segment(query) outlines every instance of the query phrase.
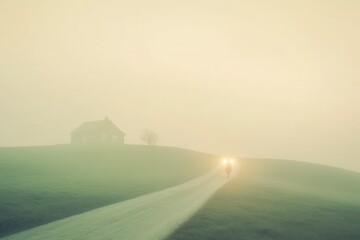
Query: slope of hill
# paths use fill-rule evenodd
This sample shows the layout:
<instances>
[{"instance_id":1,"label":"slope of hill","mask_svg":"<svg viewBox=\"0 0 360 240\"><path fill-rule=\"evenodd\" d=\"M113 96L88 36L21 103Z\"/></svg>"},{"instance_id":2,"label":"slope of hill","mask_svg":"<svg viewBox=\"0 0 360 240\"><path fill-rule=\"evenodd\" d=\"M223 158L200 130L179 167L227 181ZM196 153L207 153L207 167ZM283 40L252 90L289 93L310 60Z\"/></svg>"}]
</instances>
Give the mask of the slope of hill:
<instances>
[{"instance_id":1,"label":"slope of hill","mask_svg":"<svg viewBox=\"0 0 360 240\"><path fill-rule=\"evenodd\" d=\"M317 240L360 239L360 173L319 165L292 161L264 159L243 159L239 168L239 173L213 196L197 214L173 233L168 239L172 240L203 239L260 239L290 239L295 240L312 239Z\"/></svg>"},{"instance_id":2,"label":"slope of hill","mask_svg":"<svg viewBox=\"0 0 360 240\"><path fill-rule=\"evenodd\" d=\"M131 146L101 146L93 147L62 145L55 146L31 147L0 148L0 237L82 212L156 191L182 183L200 175L212 168L215 157L210 155L180 149L163 147Z\"/></svg>"},{"instance_id":3,"label":"slope of hill","mask_svg":"<svg viewBox=\"0 0 360 240\"><path fill-rule=\"evenodd\" d=\"M160 191L148 194L132 199L113 204L56 221L37 227L1 238L7 240L76 240L82 239L91 240L120 240L124 239L139 240L158 240L166 238L175 229L191 217L215 191L229 180L223 177L218 170L214 170L183 184Z\"/></svg>"}]
</instances>

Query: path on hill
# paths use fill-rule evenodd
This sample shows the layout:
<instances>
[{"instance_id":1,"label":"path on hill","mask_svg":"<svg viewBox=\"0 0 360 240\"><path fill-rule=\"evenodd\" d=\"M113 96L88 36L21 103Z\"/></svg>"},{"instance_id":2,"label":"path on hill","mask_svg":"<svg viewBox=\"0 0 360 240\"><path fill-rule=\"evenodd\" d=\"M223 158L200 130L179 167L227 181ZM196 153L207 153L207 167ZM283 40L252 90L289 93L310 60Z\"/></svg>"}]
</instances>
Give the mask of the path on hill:
<instances>
[{"instance_id":1,"label":"path on hill","mask_svg":"<svg viewBox=\"0 0 360 240\"><path fill-rule=\"evenodd\" d=\"M177 186L157 192L149 194L133 199L110 205L77 215L34 228L1 239L4 240L99 240L157 240L162 239L169 235L175 228L184 222L198 209L199 209L214 192L227 182L226 177L217 171L213 171L193 180Z\"/></svg>"}]
</instances>

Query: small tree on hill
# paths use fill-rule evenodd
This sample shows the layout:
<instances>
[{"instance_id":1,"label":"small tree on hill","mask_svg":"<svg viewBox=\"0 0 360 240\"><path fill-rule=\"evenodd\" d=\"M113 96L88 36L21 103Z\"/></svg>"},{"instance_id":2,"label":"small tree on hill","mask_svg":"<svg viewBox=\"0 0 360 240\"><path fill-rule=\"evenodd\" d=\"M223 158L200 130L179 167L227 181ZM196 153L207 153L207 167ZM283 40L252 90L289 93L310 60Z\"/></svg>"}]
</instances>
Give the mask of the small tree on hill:
<instances>
[{"instance_id":1,"label":"small tree on hill","mask_svg":"<svg viewBox=\"0 0 360 240\"><path fill-rule=\"evenodd\" d=\"M156 145L156 144L158 140L158 136L154 131L147 129L146 128L143 132L142 137L141 135L141 140L146 143L146 144L151 146Z\"/></svg>"}]
</instances>

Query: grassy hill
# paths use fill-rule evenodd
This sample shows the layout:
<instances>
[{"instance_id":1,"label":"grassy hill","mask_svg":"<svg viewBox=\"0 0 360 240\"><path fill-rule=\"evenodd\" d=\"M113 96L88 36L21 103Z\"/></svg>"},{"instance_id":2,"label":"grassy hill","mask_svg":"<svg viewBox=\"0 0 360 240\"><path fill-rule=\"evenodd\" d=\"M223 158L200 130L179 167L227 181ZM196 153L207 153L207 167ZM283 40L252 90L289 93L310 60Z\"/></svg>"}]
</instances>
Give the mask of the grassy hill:
<instances>
[{"instance_id":1,"label":"grassy hill","mask_svg":"<svg viewBox=\"0 0 360 240\"><path fill-rule=\"evenodd\" d=\"M319 165L292 161L264 159L243 159L238 176L234 178L216 193L200 211L170 236L167 240L186 240L195 239L199 240L224 239L231 240L246 239L254 239L258 240L273 239L280 240L284 239L299 240L307 239L326 240L337 239L356 240L360 239L360 173Z\"/></svg>"},{"instance_id":2,"label":"grassy hill","mask_svg":"<svg viewBox=\"0 0 360 240\"><path fill-rule=\"evenodd\" d=\"M196 177L210 169L213 165L214 156L180 149L164 147L130 146L94 146L90 147L65 145L57 145L55 146L0 148L0 237L22 230L92 209L128 199L176 185Z\"/></svg>"}]
</instances>

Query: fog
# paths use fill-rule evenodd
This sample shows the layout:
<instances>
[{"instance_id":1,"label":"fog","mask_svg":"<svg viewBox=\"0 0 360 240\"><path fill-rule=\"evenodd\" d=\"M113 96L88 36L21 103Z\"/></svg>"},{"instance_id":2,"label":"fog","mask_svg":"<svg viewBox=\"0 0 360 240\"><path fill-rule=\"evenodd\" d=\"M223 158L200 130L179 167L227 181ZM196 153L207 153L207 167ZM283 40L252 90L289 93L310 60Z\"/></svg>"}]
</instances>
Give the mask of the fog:
<instances>
[{"instance_id":1,"label":"fog","mask_svg":"<svg viewBox=\"0 0 360 240\"><path fill-rule=\"evenodd\" d=\"M144 128L153 129L159 136L159 144L233 156L279 158L316 162L360 171L360 27L360 0L295 0L291 1L269 0L221 0L217 1L203 0L164 1L66 0L0 0L0 146L39 145L70 143L70 131L85 121L97 120L109 117L126 135L125 142L131 144L141 144L140 135Z\"/></svg>"}]
</instances>

